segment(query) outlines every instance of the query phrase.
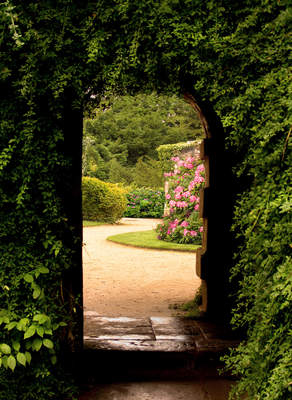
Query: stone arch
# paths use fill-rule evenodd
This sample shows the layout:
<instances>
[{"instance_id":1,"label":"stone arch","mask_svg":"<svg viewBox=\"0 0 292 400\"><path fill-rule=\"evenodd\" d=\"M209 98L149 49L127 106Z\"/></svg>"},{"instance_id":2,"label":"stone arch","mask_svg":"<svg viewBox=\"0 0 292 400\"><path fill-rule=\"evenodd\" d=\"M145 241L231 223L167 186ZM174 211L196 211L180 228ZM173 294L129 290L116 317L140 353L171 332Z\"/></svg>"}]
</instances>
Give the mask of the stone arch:
<instances>
[{"instance_id":1,"label":"stone arch","mask_svg":"<svg viewBox=\"0 0 292 400\"><path fill-rule=\"evenodd\" d=\"M224 131L220 120L214 111L212 105L202 101L190 90L183 90L184 98L198 113L206 137L201 144L201 158L205 161L206 173L206 185L201 194L200 209L200 214L204 222L203 246L197 253L197 274L202 280L202 287L203 301L202 310L207 318L216 321L228 320L230 313L229 286L228 282L229 272L232 256L232 248L230 231L232 216L233 193L235 192L232 183L231 167L230 158L225 149L224 142ZM65 146L67 155L71 158L72 163L69 192L64 197L66 208L75 227L75 236L80 239L75 243L76 251L76 264L80 268L75 268L74 272L65 278L65 291L69 294L69 298L78 298L82 306L74 312L76 325L74 337L74 342L71 347L75 350L81 350L83 345L83 319L82 296L83 291L82 272L82 237L81 188L82 111L71 108L70 100L64 116L65 136Z\"/></svg>"},{"instance_id":2,"label":"stone arch","mask_svg":"<svg viewBox=\"0 0 292 400\"><path fill-rule=\"evenodd\" d=\"M185 91L184 98L198 114L206 138L201 142L200 155L205 164L205 187L201 190L199 215L203 220L204 228L202 246L197 252L196 259L196 273L202 280L202 311L209 318L213 320L227 320L230 314L229 281L229 271L232 259L231 244L232 238L230 233L232 220L232 208L234 187L232 180L230 157L225 148L223 125L210 104L200 101L192 91Z\"/></svg>"}]
</instances>

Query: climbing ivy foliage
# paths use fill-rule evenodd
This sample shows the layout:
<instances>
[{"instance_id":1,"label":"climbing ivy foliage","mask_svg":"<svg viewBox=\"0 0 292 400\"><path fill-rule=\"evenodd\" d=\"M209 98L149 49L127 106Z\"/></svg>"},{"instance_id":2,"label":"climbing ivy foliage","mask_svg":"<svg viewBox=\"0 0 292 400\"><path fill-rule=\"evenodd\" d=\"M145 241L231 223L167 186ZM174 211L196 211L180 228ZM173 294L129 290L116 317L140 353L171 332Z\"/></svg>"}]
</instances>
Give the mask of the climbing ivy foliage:
<instances>
[{"instance_id":1,"label":"climbing ivy foliage","mask_svg":"<svg viewBox=\"0 0 292 400\"><path fill-rule=\"evenodd\" d=\"M291 395L291 292L291 190L291 86L289 60L291 14L287 0L204 1L196 0L162 0L36 1L6 0L0 4L1 49L0 66L1 91L0 156L0 258L1 262L0 277L0 400L74 398L73 389L61 369L65 342L74 348L75 326L79 304L66 283L79 267L76 254L80 245L68 199L75 181L71 171L74 164L70 144L79 134L68 118L96 106L100 98L108 93L129 93L157 91L168 93L194 92L197 98L210 103L221 120L226 132L226 150L232 155L234 176L239 183L237 201L234 207L233 229L238 245L234 250L234 263L230 274L237 290L234 294L233 325L247 330L246 340L226 358L226 364L240 379L233 396L246 392L250 399L285 400Z\"/></svg>"}]
</instances>

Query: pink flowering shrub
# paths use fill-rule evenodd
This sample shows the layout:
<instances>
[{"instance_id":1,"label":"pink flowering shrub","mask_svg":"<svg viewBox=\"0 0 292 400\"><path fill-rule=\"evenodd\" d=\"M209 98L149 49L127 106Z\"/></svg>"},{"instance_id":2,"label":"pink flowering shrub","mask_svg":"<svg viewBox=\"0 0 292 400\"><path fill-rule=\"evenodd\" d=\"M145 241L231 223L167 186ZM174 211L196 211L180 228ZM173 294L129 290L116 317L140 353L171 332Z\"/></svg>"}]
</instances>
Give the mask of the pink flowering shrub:
<instances>
[{"instance_id":1,"label":"pink flowering shrub","mask_svg":"<svg viewBox=\"0 0 292 400\"><path fill-rule=\"evenodd\" d=\"M158 239L180 243L201 243L203 227L202 222L198 216L199 202L199 191L204 185L204 164L196 164L194 157L189 157L183 160L178 157L173 157L174 166L173 171L164 174L169 182L169 191L165 196L167 205L169 208L169 215L164 217L162 223L157 226Z\"/></svg>"}]
</instances>

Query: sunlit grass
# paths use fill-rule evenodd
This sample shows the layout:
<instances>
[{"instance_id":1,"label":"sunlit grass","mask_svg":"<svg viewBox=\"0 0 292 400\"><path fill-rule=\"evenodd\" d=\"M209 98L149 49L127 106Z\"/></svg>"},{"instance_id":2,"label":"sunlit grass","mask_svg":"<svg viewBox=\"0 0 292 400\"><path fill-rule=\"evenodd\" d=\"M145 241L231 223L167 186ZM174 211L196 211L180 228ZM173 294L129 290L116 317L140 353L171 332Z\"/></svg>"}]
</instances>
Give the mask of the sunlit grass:
<instances>
[{"instance_id":1,"label":"sunlit grass","mask_svg":"<svg viewBox=\"0 0 292 400\"><path fill-rule=\"evenodd\" d=\"M157 233L153 230L144 231L132 232L114 235L107 238L107 240L117 243L130 246L146 248L165 250L188 251L195 252L201 245L187 244L179 244L171 242L167 242L157 239Z\"/></svg>"},{"instance_id":2,"label":"sunlit grass","mask_svg":"<svg viewBox=\"0 0 292 400\"><path fill-rule=\"evenodd\" d=\"M91 221L83 220L83 227L96 226L98 226L106 224L105 222L93 221Z\"/></svg>"}]
</instances>

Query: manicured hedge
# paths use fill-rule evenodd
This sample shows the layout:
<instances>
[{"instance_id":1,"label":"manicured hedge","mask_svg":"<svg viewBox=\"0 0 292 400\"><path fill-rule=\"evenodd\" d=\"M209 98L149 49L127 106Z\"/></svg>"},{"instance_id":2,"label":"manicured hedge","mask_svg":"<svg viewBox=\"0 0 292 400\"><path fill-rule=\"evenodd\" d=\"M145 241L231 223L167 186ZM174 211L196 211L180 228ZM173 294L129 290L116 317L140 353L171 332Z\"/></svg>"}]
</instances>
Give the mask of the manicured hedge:
<instances>
[{"instance_id":1,"label":"manicured hedge","mask_svg":"<svg viewBox=\"0 0 292 400\"><path fill-rule=\"evenodd\" d=\"M156 150L157 150L159 161L162 169L164 173L170 171L173 166L173 164L171 160L173 156L174 157L181 156L183 151L193 151L196 146L198 149L203 138L203 132L201 138L202 139L197 139L196 141L180 142L180 143L160 145Z\"/></svg>"},{"instance_id":2,"label":"manicured hedge","mask_svg":"<svg viewBox=\"0 0 292 400\"><path fill-rule=\"evenodd\" d=\"M129 192L127 195L127 206L126 210L124 214L125 217L144 218L161 218L163 215L165 198L164 197L164 191L155 190L147 188L139 188Z\"/></svg>"},{"instance_id":3,"label":"manicured hedge","mask_svg":"<svg viewBox=\"0 0 292 400\"><path fill-rule=\"evenodd\" d=\"M107 183L96 178L82 177L82 211L84 220L104 222L114 223L122 217L126 207L126 200L125 191L113 184Z\"/></svg>"}]
</instances>

